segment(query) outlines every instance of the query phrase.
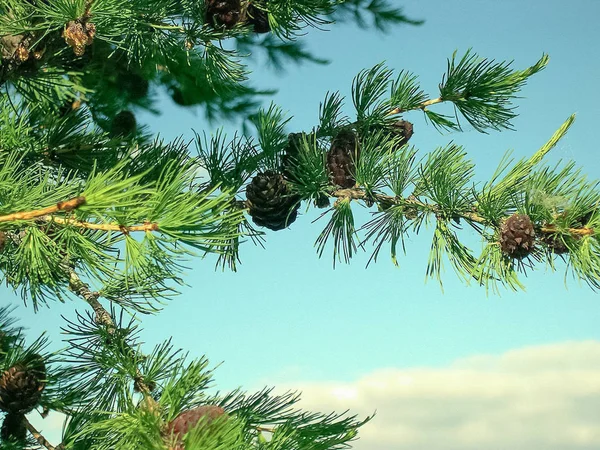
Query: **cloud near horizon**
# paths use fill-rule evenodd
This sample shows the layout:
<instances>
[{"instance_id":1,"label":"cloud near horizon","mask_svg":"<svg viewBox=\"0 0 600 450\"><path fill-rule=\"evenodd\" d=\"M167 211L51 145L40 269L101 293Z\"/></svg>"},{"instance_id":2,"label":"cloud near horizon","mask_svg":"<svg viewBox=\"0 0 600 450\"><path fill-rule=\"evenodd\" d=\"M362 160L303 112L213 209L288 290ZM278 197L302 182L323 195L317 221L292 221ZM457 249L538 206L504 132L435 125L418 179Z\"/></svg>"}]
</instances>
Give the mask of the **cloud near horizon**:
<instances>
[{"instance_id":1,"label":"cloud near horizon","mask_svg":"<svg viewBox=\"0 0 600 450\"><path fill-rule=\"evenodd\" d=\"M356 450L600 450L600 341L580 341L521 348L498 355L481 355L458 360L445 367L434 368L382 369L371 372L352 382L296 382L278 386L278 390L302 390L301 408L313 411L348 411L361 417L376 414L373 420L364 426L353 446Z\"/></svg>"}]
</instances>

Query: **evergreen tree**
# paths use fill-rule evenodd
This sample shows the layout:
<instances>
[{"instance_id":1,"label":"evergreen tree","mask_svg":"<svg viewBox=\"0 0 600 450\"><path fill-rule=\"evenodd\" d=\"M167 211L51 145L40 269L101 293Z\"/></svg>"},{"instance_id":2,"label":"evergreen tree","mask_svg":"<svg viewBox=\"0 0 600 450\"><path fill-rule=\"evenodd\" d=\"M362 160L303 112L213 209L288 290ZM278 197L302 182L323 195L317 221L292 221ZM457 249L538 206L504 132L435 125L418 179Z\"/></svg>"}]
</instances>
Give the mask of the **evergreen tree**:
<instances>
[{"instance_id":1,"label":"evergreen tree","mask_svg":"<svg viewBox=\"0 0 600 450\"><path fill-rule=\"evenodd\" d=\"M327 222L316 243L319 257L331 246L334 261L349 261L357 250L372 246L372 261L388 246L393 263L406 236L433 223L434 233L427 275L440 279L443 260L449 260L458 276L492 290L522 288L519 275L544 263L554 268L557 258L566 260L568 271L595 289L600 286L598 190L572 163L550 168L542 160L574 122L571 116L541 148L527 160L514 161L507 154L490 181L480 185L472 181L475 169L462 148L451 143L421 157L409 143L414 130L409 115L420 110L435 129L460 131L465 121L479 132L509 129L516 114L514 100L528 79L548 65L546 54L524 70L467 51L451 55L436 94L430 95L420 87L417 76L405 70L397 73L381 64L358 73L352 85L353 118L345 115L344 98L337 92L327 93L319 108L319 120L311 130L287 130L289 118L279 106L257 107L268 93L251 87L244 55L263 51L277 67L300 61L320 62L295 38L306 30L349 18L381 29L404 23L418 25L384 0L0 0L1 87L0 112L0 267L6 280L31 308L76 296L89 308L64 324L68 349L50 354L44 336L29 344L7 307L0 308L0 408L2 412L1 445L3 449L291 449L346 449L369 418L296 410L297 394L275 395L268 389L255 393L209 394L212 374L205 358L193 360L166 341L152 350L141 347L137 317L158 312L164 300L176 294L183 262L196 254L214 254L218 266L235 270L242 241L262 242L265 228L276 231L291 227L301 206L323 208ZM243 117L245 132L228 139L222 132L196 136L194 142L161 142L138 125L133 111L156 109L152 92L165 91L180 105L201 107L212 121ZM28 413L58 411L67 417L61 443L50 443L29 423ZM459 232L464 223L481 235L483 245L479 256L462 243ZM353 207L358 203L372 209L374 218L360 226L354 222ZM435 112L441 102L454 105L454 116Z\"/></svg>"}]
</instances>

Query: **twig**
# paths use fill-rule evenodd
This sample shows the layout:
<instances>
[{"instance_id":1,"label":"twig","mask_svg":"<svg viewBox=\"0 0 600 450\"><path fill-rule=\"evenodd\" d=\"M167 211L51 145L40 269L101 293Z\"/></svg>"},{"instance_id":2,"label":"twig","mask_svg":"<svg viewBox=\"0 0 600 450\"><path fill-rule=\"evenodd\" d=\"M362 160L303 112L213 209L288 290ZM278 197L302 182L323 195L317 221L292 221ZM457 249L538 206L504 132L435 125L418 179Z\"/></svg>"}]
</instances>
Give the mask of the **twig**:
<instances>
[{"instance_id":1,"label":"twig","mask_svg":"<svg viewBox=\"0 0 600 450\"><path fill-rule=\"evenodd\" d=\"M424 110L429 106L440 103L442 103L444 100L440 97L437 98L428 100L420 104L415 108L412 109L419 109ZM395 108L389 112L388 115L400 114L401 113L406 111L408 111L400 108Z\"/></svg>"},{"instance_id":2,"label":"twig","mask_svg":"<svg viewBox=\"0 0 600 450\"><path fill-rule=\"evenodd\" d=\"M71 211L86 203L86 200L84 196L80 196L66 201L59 202L52 206L36 210L12 213L6 215L0 216L0 222L10 222L20 220L29 220L62 211Z\"/></svg>"},{"instance_id":3,"label":"twig","mask_svg":"<svg viewBox=\"0 0 600 450\"><path fill-rule=\"evenodd\" d=\"M568 230L570 234L578 236L591 236L595 234L595 230L593 228L583 227L581 228L569 228ZM559 230L553 225L547 225L543 227L542 226L541 231L548 234L555 233Z\"/></svg>"},{"instance_id":4,"label":"twig","mask_svg":"<svg viewBox=\"0 0 600 450\"><path fill-rule=\"evenodd\" d=\"M46 438L32 425L26 417L23 417L22 421L23 420L28 431L34 438L38 443L40 445L44 447L48 450L57 450L57 448L50 444Z\"/></svg>"},{"instance_id":5,"label":"twig","mask_svg":"<svg viewBox=\"0 0 600 450\"><path fill-rule=\"evenodd\" d=\"M381 194L370 195L360 188L350 188L348 189L340 189L333 192L329 195L339 198L345 198L355 200L360 200L368 202L370 200L379 203L398 205L413 205L422 209L426 209L435 214L437 214L440 210L438 205L425 203L422 202L412 195L407 198L389 196ZM466 220L484 225L490 225L489 221L481 217L476 211L470 212L457 213L456 216ZM591 236L597 234L593 228L584 227L580 228L569 228L568 230L571 235L578 236ZM556 233L558 230L555 225L550 224L546 224L539 228L539 231L546 234Z\"/></svg>"},{"instance_id":6,"label":"twig","mask_svg":"<svg viewBox=\"0 0 600 450\"><path fill-rule=\"evenodd\" d=\"M114 231L119 231L125 234L127 234L131 232L142 231L146 232L159 230L159 225L154 222L146 222L140 225L128 226L110 223L96 223L81 221L74 219L49 215L41 217L41 219L47 222L54 222L63 225L67 225L91 230Z\"/></svg>"}]
</instances>

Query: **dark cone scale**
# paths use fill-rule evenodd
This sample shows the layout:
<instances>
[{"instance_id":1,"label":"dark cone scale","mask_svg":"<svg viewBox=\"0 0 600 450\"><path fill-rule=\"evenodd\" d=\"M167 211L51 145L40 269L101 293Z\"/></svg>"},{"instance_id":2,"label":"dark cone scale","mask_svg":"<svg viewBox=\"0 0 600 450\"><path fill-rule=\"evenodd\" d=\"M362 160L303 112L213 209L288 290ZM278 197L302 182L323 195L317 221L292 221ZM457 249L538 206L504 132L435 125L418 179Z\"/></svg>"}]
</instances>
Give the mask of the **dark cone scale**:
<instances>
[{"instance_id":1,"label":"dark cone scale","mask_svg":"<svg viewBox=\"0 0 600 450\"><path fill-rule=\"evenodd\" d=\"M392 133L400 138L399 145L401 147L408 143L408 142L414 133L413 128L413 124L410 122L402 120L399 120L392 125Z\"/></svg>"},{"instance_id":2,"label":"dark cone scale","mask_svg":"<svg viewBox=\"0 0 600 450\"><path fill-rule=\"evenodd\" d=\"M292 174L293 168L297 163L299 155L301 142L304 133L291 133L288 137L288 143L281 158L282 174L286 180L294 181L294 178Z\"/></svg>"},{"instance_id":3,"label":"dark cone scale","mask_svg":"<svg viewBox=\"0 0 600 450\"><path fill-rule=\"evenodd\" d=\"M500 245L503 253L510 257L521 258L527 256L533 250L535 238L535 233L533 223L527 214L513 214L504 221L500 228Z\"/></svg>"},{"instance_id":4,"label":"dark cone scale","mask_svg":"<svg viewBox=\"0 0 600 450\"><path fill-rule=\"evenodd\" d=\"M546 235L541 238L541 241L545 243L549 247L550 251L556 254L564 254L569 252L568 248L564 242L559 236L555 235Z\"/></svg>"},{"instance_id":5,"label":"dark cone scale","mask_svg":"<svg viewBox=\"0 0 600 450\"><path fill-rule=\"evenodd\" d=\"M356 134L350 130L341 130L333 140L330 149L327 154L327 165L332 183L343 188L353 188L356 182L354 176L355 170L355 163L358 159L359 153L358 143Z\"/></svg>"},{"instance_id":6,"label":"dark cone scale","mask_svg":"<svg viewBox=\"0 0 600 450\"><path fill-rule=\"evenodd\" d=\"M111 125L111 132L112 136L117 137L124 137L132 135L136 131L137 123L135 116L131 111L125 110L118 113L114 118Z\"/></svg>"},{"instance_id":7,"label":"dark cone scale","mask_svg":"<svg viewBox=\"0 0 600 450\"><path fill-rule=\"evenodd\" d=\"M262 9L258 7L253 3L248 5L247 12L247 22L253 26L253 31L256 33L267 33L271 31L268 17L268 13ZM262 7L264 4L261 4Z\"/></svg>"},{"instance_id":8,"label":"dark cone scale","mask_svg":"<svg viewBox=\"0 0 600 450\"><path fill-rule=\"evenodd\" d=\"M24 415L17 413L10 413L5 416L3 421L2 426L0 430L0 437L2 441L24 441L27 435L27 431L26 426L24 420Z\"/></svg>"},{"instance_id":9,"label":"dark cone scale","mask_svg":"<svg viewBox=\"0 0 600 450\"><path fill-rule=\"evenodd\" d=\"M6 245L7 237L6 233L2 231L0 231L0 251L1 253L4 249Z\"/></svg>"},{"instance_id":10,"label":"dark cone scale","mask_svg":"<svg viewBox=\"0 0 600 450\"><path fill-rule=\"evenodd\" d=\"M216 28L222 28L231 29L242 19L241 6L241 0L205 0L206 9L205 12L205 22Z\"/></svg>"},{"instance_id":11,"label":"dark cone scale","mask_svg":"<svg viewBox=\"0 0 600 450\"><path fill-rule=\"evenodd\" d=\"M183 438L185 434L196 426L202 418L204 424L209 425L216 419L224 415L226 410L216 405L204 405L181 413L167 425L166 430L167 435L171 436L172 435L176 438L177 444L174 448L174 450L184 450L183 442Z\"/></svg>"},{"instance_id":12,"label":"dark cone scale","mask_svg":"<svg viewBox=\"0 0 600 450\"><path fill-rule=\"evenodd\" d=\"M45 385L46 371L42 358L38 358L29 365L22 364L18 364L5 371L0 378L0 409L6 412L13 413L26 413L30 411L39 403Z\"/></svg>"},{"instance_id":13,"label":"dark cone scale","mask_svg":"<svg viewBox=\"0 0 600 450\"><path fill-rule=\"evenodd\" d=\"M246 194L248 202L249 212L255 224L277 231L285 228L295 221L300 204L297 197L291 194L282 175L272 171L267 171L256 175L246 189Z\"/></svg>"}]
</instances>

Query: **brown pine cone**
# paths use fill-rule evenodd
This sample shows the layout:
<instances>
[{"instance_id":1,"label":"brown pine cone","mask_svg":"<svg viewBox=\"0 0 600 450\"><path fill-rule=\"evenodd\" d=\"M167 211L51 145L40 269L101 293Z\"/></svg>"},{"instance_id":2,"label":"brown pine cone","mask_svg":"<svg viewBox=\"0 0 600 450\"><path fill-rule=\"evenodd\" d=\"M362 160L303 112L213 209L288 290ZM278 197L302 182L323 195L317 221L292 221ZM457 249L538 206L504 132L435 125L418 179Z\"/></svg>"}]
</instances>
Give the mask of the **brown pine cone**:
<instances>
[{"instance_id":1,"label":"brown pine cone","mask_svg":"<svg viewBox=\"0 0 600 450\"><path fill-rule=\"evenodd\" d=\"M6 412L23 414L31 411L40 401L41 395L46 383L46 371L45 364L40 356L27 365L19 363L5 371L0 378L0 409Z\"/></svg>"},{"instance_id":2,"label":"brown pine cone","mask_svg":"<svg viewBox=\"0 0 600 450\"><path fill-rule=\"evenodd\" d=\"M346 129L339 132L333 140L330 149L327 154L327 163L332 183L343 188L353 188L356 182L355 175L356 162L360 153L357 136L354 131Z\"/></svg>"},{"instance_id":3,"label":"brown pine cone","mask_svg":"<svg viewBox=\"0 0 600 450\"><path fill-rule=\"evenodd\" d=\"M205 4L206 8L205 13L205 22L215 28L223 28L230 29L243 20L241 2L240 0L205 0Z\"/></svg>"},{"instance_id":4,"label":"brown pine cone","mask_svg":"<svg viewBox=\"0 0 600 450\"><path fill-rule=\"evenodd\" d=\"M27 435L27 431L26 426L24 420L24 415L17 413L8 413L5 417L3 421L2 426L0 430L0 437L2 441L24 441Z\"/></svg>"},{"instance_id":5,"label":"brown pine cone","mask_svg":"<svg viewBox=\"0 0 600 450\"><path fill-rule=\"evenodd\" d=\"M511 257L518 258L522 258L530 254L534 247L535 237L534 225L528 215L524 214L513 214L504 221L500 228L500 245L503 253Z\"/></svg>"},{"instance_id":6,"label":"brown pine cone","mask_svg":"<svg viewBox=\"0 0 600 450\"><path fill-rule=\"evenodd\" d=\"M285 180L281 174L271 171L266 171L257 174L246 188L246 195L249 208L248 212L252 218L255 224L277 231L284 229L296 220L298 210L300 206L299 198L295 195L291 194Z\"/></svg>"}]
</instances>

